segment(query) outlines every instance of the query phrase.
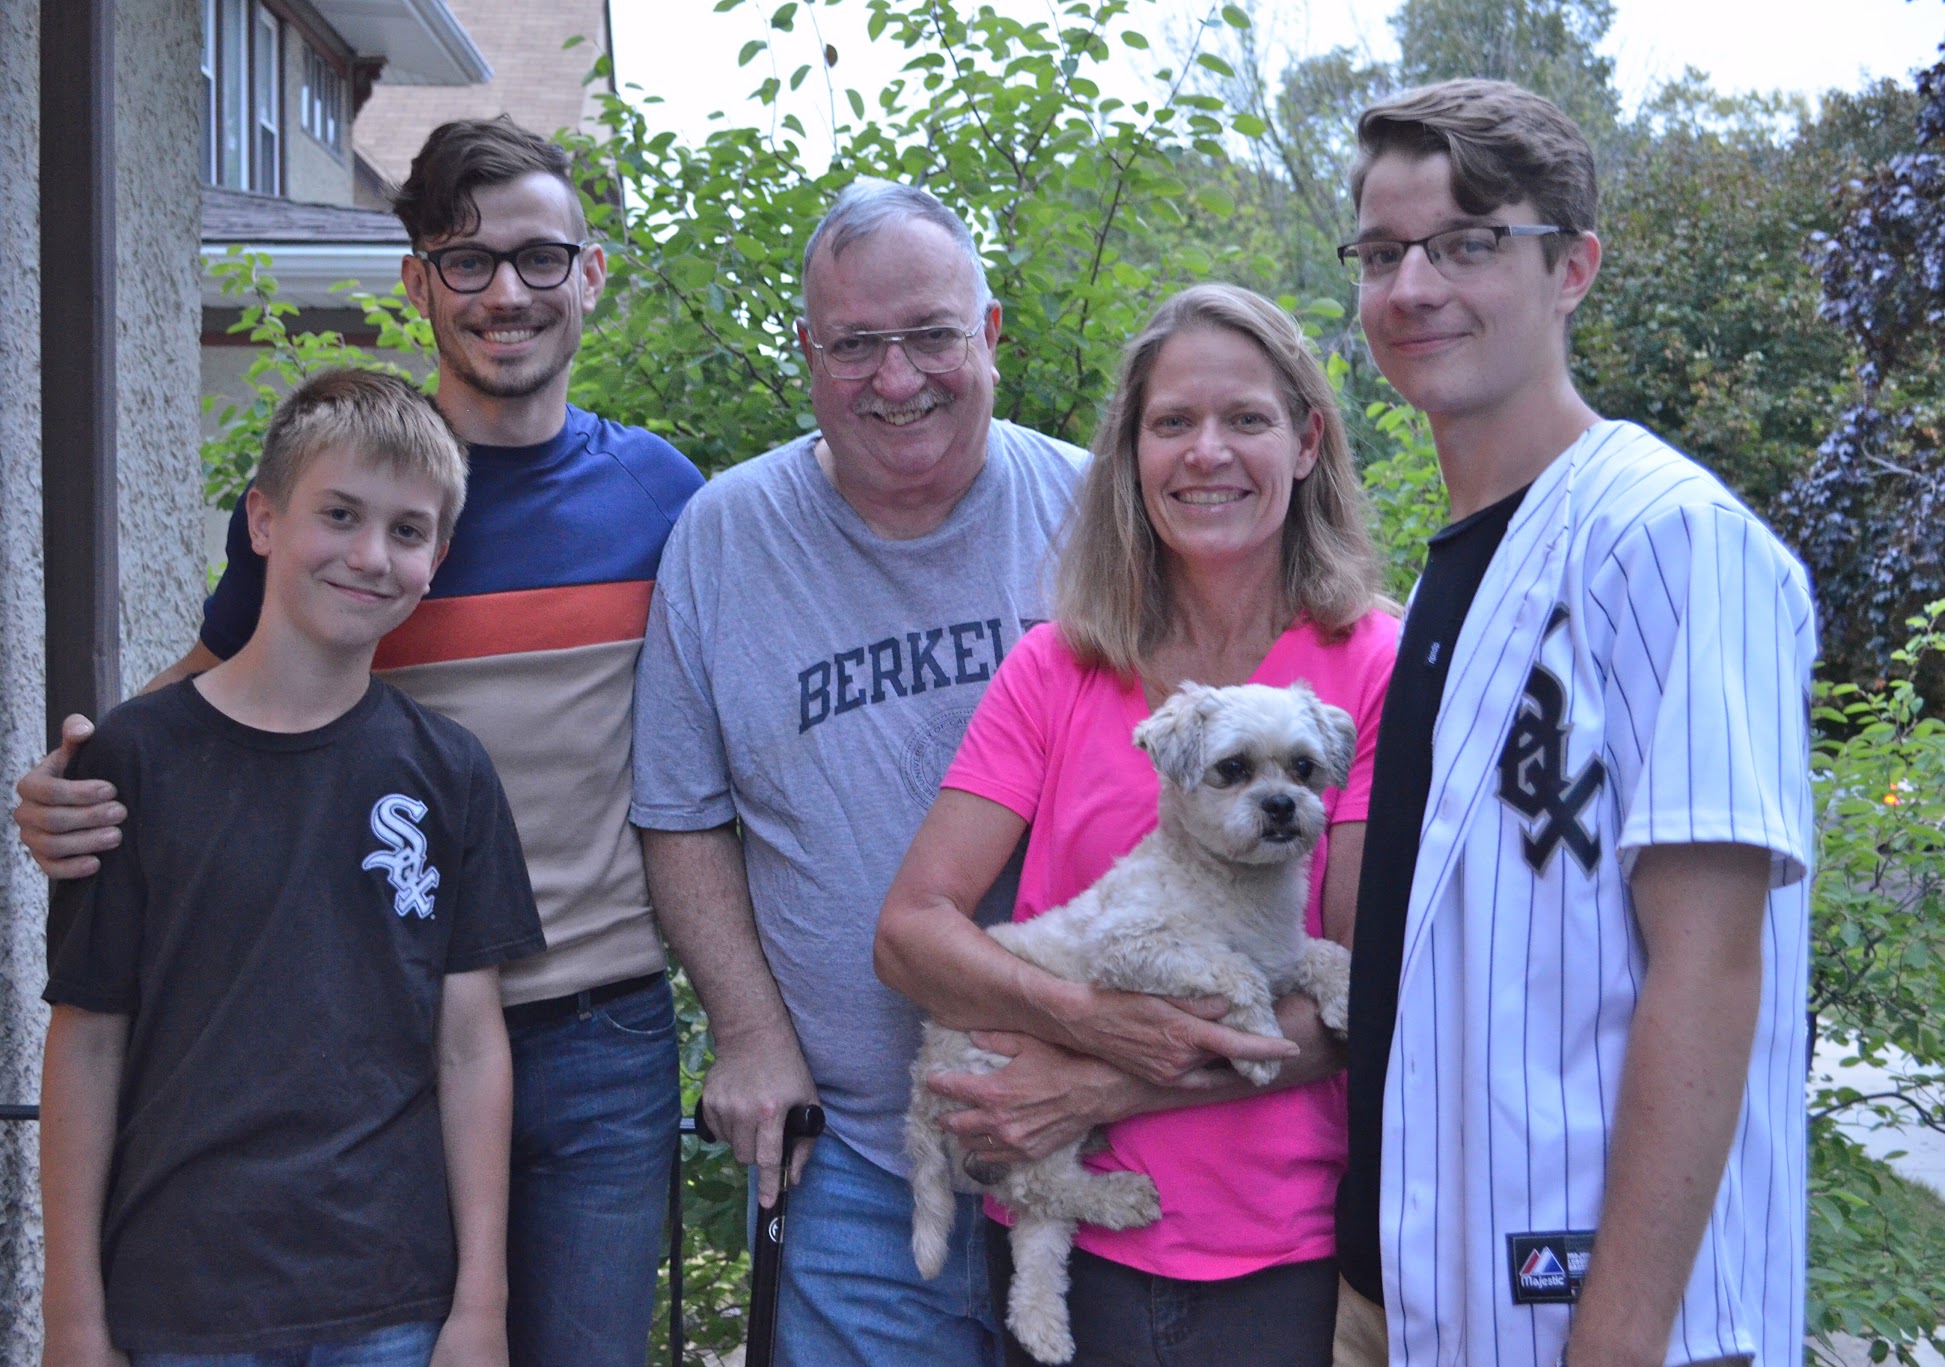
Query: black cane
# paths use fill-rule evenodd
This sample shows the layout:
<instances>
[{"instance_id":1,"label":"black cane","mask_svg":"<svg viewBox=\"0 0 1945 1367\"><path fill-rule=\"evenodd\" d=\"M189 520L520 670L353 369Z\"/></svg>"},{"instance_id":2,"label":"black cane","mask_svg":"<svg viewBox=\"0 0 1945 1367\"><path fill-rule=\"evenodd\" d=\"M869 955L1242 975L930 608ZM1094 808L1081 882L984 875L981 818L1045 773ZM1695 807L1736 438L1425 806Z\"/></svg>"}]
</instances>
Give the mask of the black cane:
<instances>
[{"instance_id":1,"label":"black cane","mask_svg":"<svg viewBox=\"0 0 1945 1367\"><path fill-rule=\"evenodd\" d=\"M699 1127L696 1118L682 1116L675 1151L672 1157L668 1203L669 1257L668 1287L669 1301L669 1350L671 1367L685 1367L685 1327L683 1319L684 1271L683 1180L681 1136L697 1133Z\"/></svg>"},{"instance_id":2,"label":"black cane","mask_svg":"<svg viewBox=\"0 0 1945 1367\"><path fill-rule=\"evenodd\" d=\"M817 1137L825 1128L825 1115L820 1105L804 1104L790 1108L784 1119L779 1192L775 1203L758 1209L752 1256L752 1292L744 1367L771 1367L774 1359L781 1263L789 1190L789 1175L795 1148L800 1141ZM697 1133L708 1142L714 1139L698 1112Z\"/></svg>"}]
</instances>

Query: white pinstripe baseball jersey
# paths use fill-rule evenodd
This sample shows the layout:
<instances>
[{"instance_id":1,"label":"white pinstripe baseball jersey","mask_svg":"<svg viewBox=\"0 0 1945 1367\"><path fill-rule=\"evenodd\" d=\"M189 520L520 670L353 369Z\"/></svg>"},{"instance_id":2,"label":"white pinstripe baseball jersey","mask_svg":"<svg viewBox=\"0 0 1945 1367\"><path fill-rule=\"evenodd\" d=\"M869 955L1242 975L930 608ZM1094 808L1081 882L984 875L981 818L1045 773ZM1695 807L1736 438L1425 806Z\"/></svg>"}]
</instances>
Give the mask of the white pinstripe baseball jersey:
<instances>
[{"instance_id":1,"label":"white pinstripe baseball jersey","mask_svg":"<svg viewBox=\"0 0 1945 1367\"><path fill-rule=\"evenodd\" d=\"M1807 697L1816 650L1813 609L1803 568L1711 474L1633 424L1602 422L1586 433L1532 485L1484 578L1457 643L1434 734L1432 782L1407 918L1397 1021L1386 1082L1380 1234L1393 1363L1552 1364L1568 1335L1570 1306L1557 1302L1585 1240L1518 1238L1596 1229L1624 1053L1644 962L1626 881L1635 853L1648 844L1729 841L1772 852L1761 1011L1740 1122L1667 1352L1669 1364L1751 1353L1758 1364L1795 1365L1802 1357L1805 1246L1805 1017L1811 829Z\"/></svg>"}]
</instances>

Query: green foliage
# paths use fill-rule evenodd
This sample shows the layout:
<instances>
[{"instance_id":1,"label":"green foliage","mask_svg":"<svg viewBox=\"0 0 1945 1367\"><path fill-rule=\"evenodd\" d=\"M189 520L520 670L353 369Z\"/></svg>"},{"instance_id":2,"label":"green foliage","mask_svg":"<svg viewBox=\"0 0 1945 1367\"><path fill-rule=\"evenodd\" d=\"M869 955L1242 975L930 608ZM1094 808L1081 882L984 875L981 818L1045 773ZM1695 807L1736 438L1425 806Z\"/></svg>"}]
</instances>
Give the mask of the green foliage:
<instances>
[{"instance_id":1,"label":"green foliage","mask_svg":"<svg viewBox=\"0 0 1945 1367\"><path fill-rule=\"evenodd\" d=\"M1909 128L1915 96L1887 82L1859 96L1830 96L1813 118L1799 101L1757 96L1720 97L1691 71L1652 100L1636 123L1634 142L1610 180L1602 220L1604 255L1600 279L1576 318L1575 379L1597 411L1646 423L1709 466L1755 507L1775 515L1777 497L1802 473L1851 392L1854 353L1818 314L1822 290L1803 253L1815 234L1836 226L1829 186L1896 150L1885 129Z\"/></svg>"},{"instance_id":2,"label":"green foliage","mask_svg":"<svg viewBox=\"0 0 1945 1367\"><path fill-rule=\"evenodd\" d=\"M1810 1329L1817 1339L1816 1360L1835 1362L1830 1336L1839 1332L1868 1342L1872 1360L1916 1364L1914 1345L1928 1343L1936 1352L1943 1346L1936 1334L1945 1300L1945 1202L1927 1188L1901 1179L1885 1164L1872 1159L1841 1135L1822 1135L1811 1175L1810 1278Z\"/></svg>"},{"instance_id":3,"label":"green foliage","mask_svg":"<svg viewBox=\"0 0 1945 1367\"><path fill-rule=\"evenodd\" d=\"M683 1248L682 1257L684 1334L690 1345L725 1354L742 1341L747 1310L749 1263L746 1233L747 1191L746 1170L735 1162L727 1143L706 1144L693 1135L681 1139ZM676 1008L683 1114L695 1115L712 1050L707 1018L687 977L678 965L670 973ZM650 1362L667 1361L667 1316L658 1319Z\"/></svg>"},{"instance_id":4,"label":"green foliage","mask_svg":"<svg viewBox=\"0 0 1945 1367\"><path fill-rule=\"evenodd\" d=\"M1402 52L1396 77L1399 89L1456 77L1481 77L1516 82L1551 98L1579 123L1597 149L1603 148L1618 121L1619 101L1612 84L1613 60L1598 54L1614 18L1611 0L1405 0L1391 21Z\"/></svg>"},{"instance_id":5,"label":"green foliage","mask_svg":"<svg viewBox=\"0 0 1945 1367\"><path fill-rule=\"evenodd\" d=\"M1366 465L1362 475L1373 513L1374 534L1387 558L1386 592L1402 604L1423 570L1429 538L1449 521L1449 505L1425 414L1399 402L1379 400L1369 405L1366 415L1389 452ZM1345 364L1333 356L1331 367L1334 380Z\"/></svg>"},{"instance_id":6,"label":"green foliage","mask_svg":"<svg viewBox=\"0 0 1945 1367\"><path fill-rule=\"evenodd\" d=\"M1908 1363L1912 1345L1936 1339L1945 1301L1945 1257L1915 1238L1909 1207L1887 1202L1882 1177L1837 1123L1893 1123L1945 1131L1945 1035L1937 1011L1945 996L1945 722L1928 715L1913 676L1945 654L1945 601L1910 622L1915 634L1893 657L1900 676L1873 688L1821 682L1816 692L1817 865L1813 890L1812 1023L1817 1035L1843 1041L1850 1055L1890 1072L1885 1089L1867 1095L1848 1085L1818 1083L1811 1091L1813 1265L1808 1323L1821 1340L1839 1331L1877 1342Z\"/></svg>"},{"instance_id":7,"label":"green foliage","mask_svg":"<svg viewBox=\"0 0 1945 1367\"><path fill-rule=\"evenodd\" d=\"M206 498L211 505L228 511L241 495L260 457L264 431L278 401L307 375L332 366L357 366L414 378L408 369L346 342L339 332L292 331L299 312L297 305L277 298L268 255L232 247L224 258L209 265L225 298L242 301L241 317L228 329L262 348L251 360L244 380L251 394L247 403L224 403L216 394L203 397L205 411L217 411L218 430L200 445ZM402 287L386 298L358 292L350 297L377 331L377 347L428 363L433 351L430 327L404 300Z\"/></svg>"},{"instance_id":8,"label":"green foliage","mask_svg":"<svg viewBox=\"0 0 1945 1367\"><path fill-rule=\"evenodd\" d=\"M814 172L804 157L805 129L793 114L774 114L771 129L721 128L694 148L654 123L655 101L633 93L604 102L602 137L571 140L593 192L593 232L617 245L608 307L597 317L577 368L576 401L665 433L705 469L719 469L794 436L812 422L793 324L801 311L801 255L805 237L840 186L863 174L921 183L966 216L981 244L992 289L1005 307L998 414L1067 439L1086 442L1120 347L1159 300L1232 254L1224 233L1236 200L1219 182L1188 183L1176 166L1183 157L1222 158L1235 121L1218 98L1186 89L1187 73L1229 70L1217 54L1193 48L1174 66L1157 67L1155 97L1130 101L1104 94L1098 74L1117 44L1130 53L1149 50L1130 15L1155 12L1152 0L1080 0L1033 22L939 0L864 0L871 41L909 54L898 76L868 95L837 85L831 69L793 72L789 82L824 81L834 127L831 169ZM807 1L772 14L772 29L789 29L820 5ZM1214 6L1202 28L1248 23L1246 14ZM785 84L773 73L754 92L774 109ZM752 62L767 44L754 39L743 55Z\"/></svg>"},{"instance_id":9,"label":"green foliage","mask_svg":"<svg viewBox=\"0 0 1945 1367\"><path fill-rule=\"evenodd\" d=\"M1940 323L1945 321L1945 60L1917 76L1914 149L1847 181L1842 191L1842 218L1832 233L1818 234L1812 250L1823 285L1822 315L1855 347L1855 390L1791 494L1787 522L1816 583L1828 660L1852 679L1880 674L1898 622L1945 590L1945 543L1936 530L1945 517L1945 353L1940 346ZM1926 695L1945 701L1945 668L1932 669Z\"/></svg>"}]
</instances>

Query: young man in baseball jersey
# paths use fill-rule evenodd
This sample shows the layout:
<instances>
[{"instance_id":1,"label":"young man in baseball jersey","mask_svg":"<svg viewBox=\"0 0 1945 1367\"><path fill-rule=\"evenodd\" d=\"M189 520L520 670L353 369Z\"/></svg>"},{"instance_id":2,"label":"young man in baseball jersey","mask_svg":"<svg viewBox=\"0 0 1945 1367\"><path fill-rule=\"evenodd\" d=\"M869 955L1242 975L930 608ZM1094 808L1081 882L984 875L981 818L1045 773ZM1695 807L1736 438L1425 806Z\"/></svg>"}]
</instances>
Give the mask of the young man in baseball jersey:
<instances>
[{"instance_id":1,"label":"young man in baseball jersey","mask_svg":"<svg viewBox=\"0 0 1945 1367\"><path fill-rule=\"evenodd\" d=\"M1636 425L1601 420L1576 393L1568 371L1567 326L1600 267L1593 158L1579 129L1551 103L1508 84L1466 80L1414 90L1364 111L1352 184L1359 236L1339 252L1358 279L1361 320L1377 364L1405 398L1428 413L1455 522L1436 536L1406 620L1380 737L1358 917L1351 1010L1351 1163L1339 1199L1340 1363L1642 1364L1801 1360L1805 1211L1804 1089L1810 811L1807 696L1816 649L1811 599L1801 566L1713 476Z\"/></svg>"}]
</instances>

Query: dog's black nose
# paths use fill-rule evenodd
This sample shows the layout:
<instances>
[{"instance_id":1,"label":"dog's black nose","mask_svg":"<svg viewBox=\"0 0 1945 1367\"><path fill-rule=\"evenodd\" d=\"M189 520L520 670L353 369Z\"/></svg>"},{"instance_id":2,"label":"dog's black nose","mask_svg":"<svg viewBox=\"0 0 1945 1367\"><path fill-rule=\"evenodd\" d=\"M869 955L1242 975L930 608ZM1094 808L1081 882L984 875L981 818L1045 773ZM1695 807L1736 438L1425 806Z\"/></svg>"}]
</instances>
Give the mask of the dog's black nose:
<instances>
[{"instance_id":1,"label":"dog's black nose","mask_svg":"<svg viewBox=\"0 0 1945 1367\"><path fill-rule=\"evenodd\" d=\"M1287 822L1294 818L1296 810L1296 801L1290 794L1275 794L1262 799L1261 807L1265 814L1277 822Z\"/></svg>"}]
</instances>

